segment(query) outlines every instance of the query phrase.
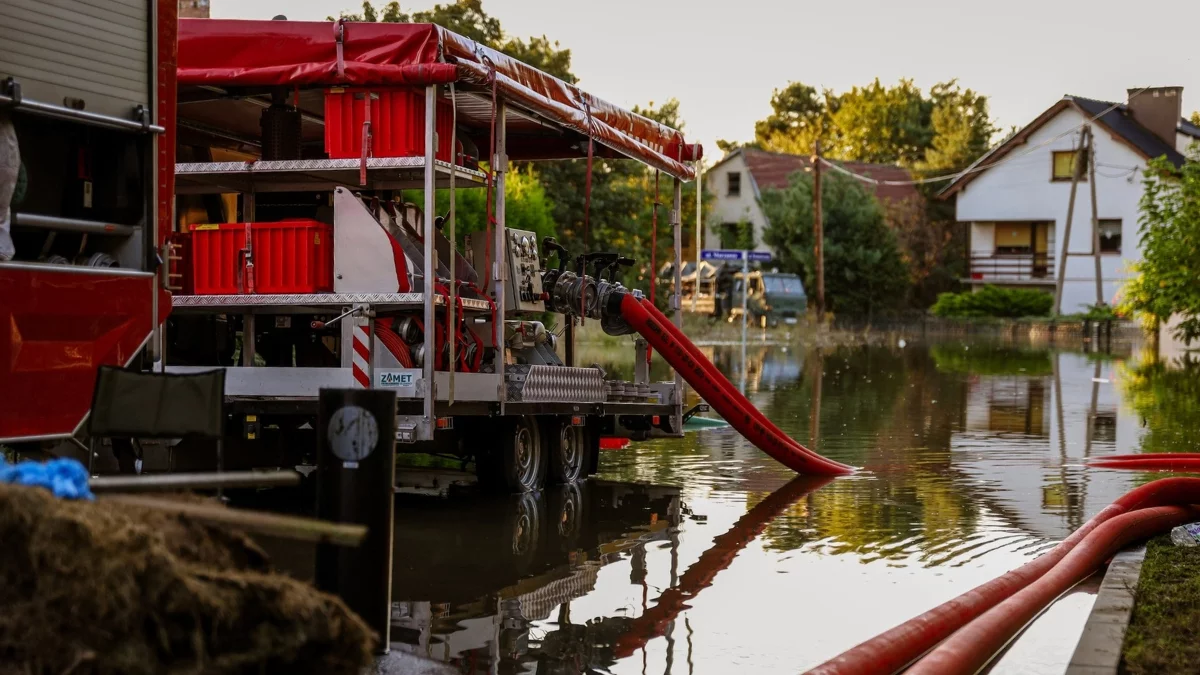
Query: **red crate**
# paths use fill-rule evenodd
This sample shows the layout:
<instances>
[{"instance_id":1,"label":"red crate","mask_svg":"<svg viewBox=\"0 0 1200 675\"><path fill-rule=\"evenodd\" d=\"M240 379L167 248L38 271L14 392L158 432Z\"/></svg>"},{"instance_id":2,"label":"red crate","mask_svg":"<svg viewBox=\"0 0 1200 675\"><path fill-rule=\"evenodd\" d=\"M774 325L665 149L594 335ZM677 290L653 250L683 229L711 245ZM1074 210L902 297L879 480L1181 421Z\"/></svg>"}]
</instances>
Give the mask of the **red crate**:
<instances>
[{"instance_id":1,"label":"red crate","mask_svg":"<svg viewBox=\"0 0 1200 675\"><path fill-rule=\"evenodd\" d=\"M362 132L365 116L365 104L370 94L378 97L371 99L371 157L386 157L425 156L425 92L418 89L386 89L336 88L325 91L325 149L331 159L361 158ZM437 129L438 138L437 159L450 162L451 155L450 144L452 128L450 103L438 100Z\"/></svg>"},{"instance_id":2,"label":"red crate","mask_svg":"<svg viewBox=\"0 0 1200 675\"><path fill-rule=\"evenodd\" d=\"M332 227L314 220L295 219L276 222L254 223L250 225L254 265L254 292L264 294L310 293L330 292L333 285L333 250ZM202 295L215 294L242 294L248 292L244 256L246 224L242 223L190 226L194 293Z\"/></svg>"}]
</instances>

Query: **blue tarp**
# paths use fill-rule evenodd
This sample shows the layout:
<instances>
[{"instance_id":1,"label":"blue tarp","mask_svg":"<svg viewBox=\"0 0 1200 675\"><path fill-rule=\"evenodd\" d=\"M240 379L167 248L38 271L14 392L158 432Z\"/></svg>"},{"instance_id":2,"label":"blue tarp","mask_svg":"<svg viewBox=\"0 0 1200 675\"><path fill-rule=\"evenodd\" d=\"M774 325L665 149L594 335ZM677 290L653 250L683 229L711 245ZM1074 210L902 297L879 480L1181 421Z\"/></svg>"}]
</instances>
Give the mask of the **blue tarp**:
<instances>
[{"instance_id":1,"label":"blue tarp","mask_svg":"<svg viewBox=\"0 0 1200 675\"><path fill-rule=\"evenodd\" d=\"M0 457L0 482L13 484L44 487L60 498L93 500L94 496L90 490L88 473L85 467L77 460L60 458L44 463L25 461L12 465Z\"/></svg>"}]
</instances>

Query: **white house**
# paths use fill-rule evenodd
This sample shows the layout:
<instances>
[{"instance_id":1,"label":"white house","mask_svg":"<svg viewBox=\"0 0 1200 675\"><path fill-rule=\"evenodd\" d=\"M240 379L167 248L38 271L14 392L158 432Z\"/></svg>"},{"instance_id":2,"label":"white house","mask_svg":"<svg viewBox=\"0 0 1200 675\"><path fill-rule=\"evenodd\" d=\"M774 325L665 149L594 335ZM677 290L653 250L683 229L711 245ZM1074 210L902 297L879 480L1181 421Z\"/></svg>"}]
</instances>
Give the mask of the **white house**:
<instances>
[{"instance_id":1,"label":"white house","mask_svg":"<svg viewBox=\"0 0 1200 675\"><path fill-rule=\"evenodd\" d=\"M1125 105L1068 95L976 162L972 168L986 167L959 177L942 192L942 198L956 197L957 220L970 230L970 271L966 282L977 288L989 284L1054 289L1063 252L1062 229L1066 219L1075 149L1079 147L1083 126L1091 124L1094 141L1097 210L1099 218L1102 289L1102 302L1112 304L1131 261L1140 259L1138 223L1143 172L1149 159L1165 156L1178 167L1190 145L1200 139L1200 128L1182 118L1182 87L1165 87L1129 91L1130 99ZM1092 238L1091 186L1085 180L1078 185L1063 291L1062 313L1085 311L1088 305L1097 303Z\"/></svg>"},{"instance_id":2,"label":"white house","mask_svg":"<svg viewBox=\"0 0 1200 675\"><path fill-rule=\"evenodd\" d=\"M758 202L763 190L787 187L790 176L796 172L811 171L811 159L804 156L770 152L748 148L741 148L728 154L706 171L705 177L707 190L716 197L708 215L705 230L704 248L735 248L738 227L745 222L753 228L754 250L771 251L763 241L768 221ZM912 177L906 170L897 166L851 162L839 162L842 166L852 172L879 180L906 181ZM873 189L880 200L901 200L920 197L913 186L876 185Z\"/></svg>"}]
</instances>

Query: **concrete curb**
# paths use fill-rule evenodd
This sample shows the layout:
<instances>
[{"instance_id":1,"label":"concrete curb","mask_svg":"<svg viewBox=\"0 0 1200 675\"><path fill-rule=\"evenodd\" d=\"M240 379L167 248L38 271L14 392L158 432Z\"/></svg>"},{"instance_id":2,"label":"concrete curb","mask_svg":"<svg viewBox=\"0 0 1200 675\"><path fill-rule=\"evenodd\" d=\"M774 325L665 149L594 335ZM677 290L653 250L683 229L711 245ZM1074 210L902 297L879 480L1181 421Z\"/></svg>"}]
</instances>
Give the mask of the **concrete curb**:
<instances>
[{"instance_id":1,"label":"concrete curb","mask_svg":"<svg viewBox=\"0 0 1200 675\"><path fill-rule=\"evenodd\" d=\"M1114 556L1101 584L1095 604L1086 622L1082 635L1066 671L1066 675L1116 675L1121 661L1123 642L1131 617L1140 571L1147 550L1143 545L1133 549L1123 551Z\"/></svg>"}]
</instances>

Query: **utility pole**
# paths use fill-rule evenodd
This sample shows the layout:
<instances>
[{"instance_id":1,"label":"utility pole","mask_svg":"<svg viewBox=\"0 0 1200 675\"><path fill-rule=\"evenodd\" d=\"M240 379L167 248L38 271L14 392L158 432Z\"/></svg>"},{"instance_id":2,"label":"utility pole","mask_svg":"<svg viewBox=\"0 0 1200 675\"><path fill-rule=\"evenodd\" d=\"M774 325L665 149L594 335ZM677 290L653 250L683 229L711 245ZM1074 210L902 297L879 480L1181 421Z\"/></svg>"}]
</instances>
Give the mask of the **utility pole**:
<instances>
[{"instance_id":1,"label":"utility pole","mask_svg":"<svg viewBox=\"0 0 1200 675\"><path fill-rule=\"evenodd\" d=\"M697 300L700 290L701 276L700 272L702 241L702 201L703 183L702 179L703 171L701 160L695 160L696 180L696 221L695 244L695 270L696 280L692 295L691 311L694 315L697 310Z\"/></svg>"},{"instance_id":2,"label":"utility pole","mask_svg":"<svg viewBox=\"0 0 1200 675\"><path fill-rule=\"evenodd\" d=\"M814 174L814 216L813 227L815 243L816 289L816 308L819 322L823 324L825 315L823 241L823 221L821 177L822 171L820 141L816 140L814 144L814 156L812 161Z\"/></svg>"},{"instance_id":3,"label":"utility pole","mask_svg":"<svg viewBox=\"0 0 1200 675\"><path fill-rule=\"evenodd\" d=\"M1086 147L1090 140L1090 127L1085 126L1082 132L1079 147L1074 160L1067 214L1064 229L1062 246L1056 283L1053 311L1055 315L1061 314L1061 305L1069 251L1071 230L1078 183L1082 176L1083 164L1087 156Z\"/></svg>"},{"instance_id":4,"label":"utility pole","mask_svg":"<svg viewBox=\"0 0 1200 675\"><path fill-rule=\"evenodd\" d=\"M1092 244L1095 270L1096 304L1101 305L1106 304L1103 291L1101 261L1099 225L1097 202L1097 189L1095 167L1094 139L1089 125L1087 129L1088 166L1090 186L1090 192L1092 215Z\"/></svg>"}]
</instances>

